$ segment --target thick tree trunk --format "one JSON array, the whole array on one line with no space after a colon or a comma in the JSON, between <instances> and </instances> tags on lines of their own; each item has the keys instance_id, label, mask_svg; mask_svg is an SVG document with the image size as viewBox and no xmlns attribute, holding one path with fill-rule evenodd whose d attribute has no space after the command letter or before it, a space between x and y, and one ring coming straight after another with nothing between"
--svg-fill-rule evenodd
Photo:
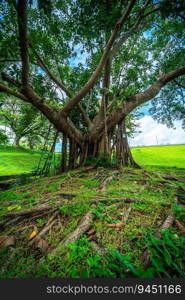
<instances>
[{"instance_id":1,"label":"thick tree trunk","mask_svg":"<svg viewBox=\"0 0 185 300\"><path fill-rule=\"evenodd\" d=\"M123 119L123 121L118 124L117 138L116 149L116 156L118 163L119 166L127 166L131 167L140 168L140 166L134 161L128 142L128 140L126 132L125 119Z\"/></svg>"}]
</instances>

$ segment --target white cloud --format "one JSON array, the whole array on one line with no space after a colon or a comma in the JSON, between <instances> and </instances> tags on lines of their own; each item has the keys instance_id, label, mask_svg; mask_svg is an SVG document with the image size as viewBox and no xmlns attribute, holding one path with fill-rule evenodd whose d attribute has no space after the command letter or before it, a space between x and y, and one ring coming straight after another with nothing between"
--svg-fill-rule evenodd
<instances>
[{"instance_id":1,"label":"white cloud","mask_svg":"<svg viewBox=\"0 0 185 300\"><path fill-rule=\"evenodd\" d=\"M175 121L174 124L176 129L169 128L165 125L157 123L155 120L153 120L151 116L145 116L139 120L140 128L141 133L135 135L135 137L131 139L129 139L129 142L130 146L140 146L155 145L160 144L158 145L167 144L181 144L185 143L185 132L182 128L181 125L181 121Z\"/></svg>"}]
</instances>

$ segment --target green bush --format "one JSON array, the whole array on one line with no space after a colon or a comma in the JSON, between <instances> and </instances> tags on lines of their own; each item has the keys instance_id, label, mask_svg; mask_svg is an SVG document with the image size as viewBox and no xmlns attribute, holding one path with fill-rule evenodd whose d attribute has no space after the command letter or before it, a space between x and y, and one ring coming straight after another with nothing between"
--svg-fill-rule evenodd
<instances>
[{"instance_id":1,"label":"green bush","mask_svg":"<svg viewBox=\"0 0 185 300\"><path fill-rule=\"evenodd\" d=\"M0 145L5 145L9 143L9 139L4 130L0 129Z\"/></svg>"}]
</instances>

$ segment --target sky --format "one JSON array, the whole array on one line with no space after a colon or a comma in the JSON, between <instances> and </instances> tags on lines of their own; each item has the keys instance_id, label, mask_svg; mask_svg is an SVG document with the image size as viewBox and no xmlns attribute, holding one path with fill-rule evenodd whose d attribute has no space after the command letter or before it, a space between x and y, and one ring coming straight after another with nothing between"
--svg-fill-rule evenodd
<instances>
[{"instance_id":1,"label":"sky","mask_svg":"<svg viewBox=\"0 0 185 300\"><path fill-rule=\"evenodd\" d=\"M185 130L182 129L181 125L181 121L175 121L174 124L176 129L170 128L169 128L165 125L161 124L154 120L151 116L147 115L143 116L138 122L139 126L140 125L139 129L141 133L135 135L134 138L130 138L129 141L130 146L143 146L156 145L177 144L185 144Z\"/></svg>"}]
</instances>

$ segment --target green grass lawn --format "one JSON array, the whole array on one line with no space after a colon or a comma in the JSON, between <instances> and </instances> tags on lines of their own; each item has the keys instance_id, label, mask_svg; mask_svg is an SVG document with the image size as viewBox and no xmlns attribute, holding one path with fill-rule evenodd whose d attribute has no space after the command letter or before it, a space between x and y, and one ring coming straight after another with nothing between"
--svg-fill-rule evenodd
<instances>
[{"instance_id":1,"label":"green grass lawn","mask_svg":"<svg viewBox=\"0 0 185 300\"><path fill-rule=\"evenodd\" d=\"M146 147L142 147L132 148L132 152L135 159L141 166L173 167L178 168L185 168L185 145L176 145L172 146L162 146ZM41 154L33 151L27 150L23 148L19 147L7 146L0 146L0 175L8 175L15 174L28 173L38 166L39 160Z\"/></svg>"},{"instance_id":2,"label":"green grass lawn","mask_svg":"<svg viewBox=\"0 0 185 300\"><path fill-rule=\"evenodd\" d=\"M28 173L32 171L34 167L37 167L41 154L37 153L32 152L34 151L29 151L20 147L6 146L0 146L0 175L10 175L15 174Z\"/></svg>"},{"instance_id":3,"label":"green grass lawn","mask_svg":"<svg viewBox=\"0 0 185 300\"><path fill-rule=\"evenodd\" d=\"M135 277L147 278L164 277L185 277L183 255L185 240L182 230L174 222L168 230L163 232L164 236L159 240L154 241L153 233L159 231L166 218L173 212L177 220L185 227L184 169L177 169L185 167L185 146L163 146L159 147L145 147L132 149L135 158L144 168L140 169L126 168L123 171L100 167L87 172L86 168L79 170L75 170L55 176L38 178L20 185L15 185L11 188L0 192L0 221L3 237L10 235L14 236L16 243L14 247L16 255L12 257L9 247L0 248L0 254L0 278L38 278L55 277L59 278L98 277L116 278ZM16 149L4 149L0 148L0 172L10 173L29 171L38 163L39 153L30 154L34 151ZM92 212L91 229L88 233L84 233L79 240L71 244L67 250L64 241L75 230L88 211ZM26 217L7 225L7 213L34 208L46 203L52 207L49 211ZM46 233L41 244L29 245L29 238L35 228L41 232L53 215L53 209L57 209L57 216L50 230ZM145 270L141 268L141 258L147 247L152 258L149 267ZM93 249L91 239L106 253L98 253L97 249ZM106 178L112 179L107 183L104 192L101 187ZM59 251L53 257L49 251L58 247ZM130 203L123 202L123 198L136 200ZM127 214L129 209L128 221L124 221L123 217ZM96 199L96 206L92 205ZM114 226L119 223L119 228ZM5 226L1 226L5 220ZM8 166L3 168L3 164Z\"/></svg>"},{"instance_id":4,"label":"green grass lawn","mask_svg":"<svg viewBox=\"0 0 185 300\"><path fill-rule=\"evenodd\" d=\"M185 145L173 145L171 146L160 146L146 147L142 147L132 148L132 153L134 157L138 164L145 166L158 166L182 168L185 168Z\"/></svg>"}]
</instances>

